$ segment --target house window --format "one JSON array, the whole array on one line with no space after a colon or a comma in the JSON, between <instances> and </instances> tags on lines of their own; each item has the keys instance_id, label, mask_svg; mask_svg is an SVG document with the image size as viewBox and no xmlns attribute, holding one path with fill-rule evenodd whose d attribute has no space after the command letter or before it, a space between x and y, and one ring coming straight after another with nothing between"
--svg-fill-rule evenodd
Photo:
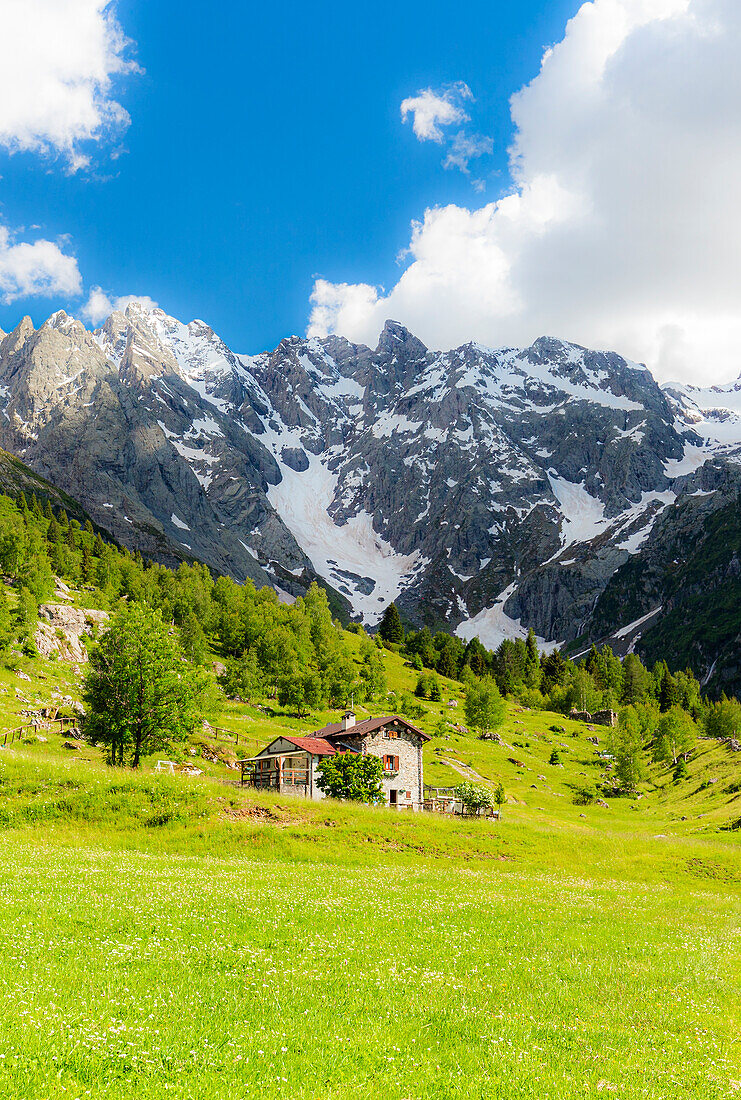
<instances>
[{"instance_id":1,"label":"house window","mask_svg":"<svg viewBox=\"0 0 741 1100\"><path fill-rule=\"evenodd\" d=\"M383 760L384 771L399 771L399 760L398 756L388 755L384 755Z\"/></svg>"},{"instance_id":2,"label":"house window","mask_svg":"<svg viewBox=\"0 0 741 1100\"><path fill-rule=\"evenodd\" d=\"M386 728L384 732L384 737L390 739L397 739L400 735L398 730L390 728Z\"/></svg>"},{"instance_id":3,"label":"house window","mask_svg":"<svg viewBox=\"0 0 741 1100\"><path fill-rule=\"evenodd\" d=\"M411 799L411 791L407 790L406 793L406 799Z\"/></svg>"}]
</instances>

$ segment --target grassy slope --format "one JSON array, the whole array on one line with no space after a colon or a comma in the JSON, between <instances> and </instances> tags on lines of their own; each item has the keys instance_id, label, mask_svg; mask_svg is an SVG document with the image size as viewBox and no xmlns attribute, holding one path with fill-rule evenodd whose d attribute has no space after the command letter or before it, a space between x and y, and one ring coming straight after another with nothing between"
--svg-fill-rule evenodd
<instances>
[{"instance_id":1,"label":"grassy slope","mask_svg":"<svg viewBox=\"0 0 741 1100\"><path fill-rule=\"evenodd\" d=\"M729 1097L739 1079L741 858L734 834L657 838L642 817L630 832L615 816L594 824L526 819L527 808L513 806L500 826L242 793L201 780L111 774L95 765L25 755L25 748L5 757L5 807L16 827L2 833L4 871L0 890L5 916L0 933L0 1095L11 1100L74 1096L228 1100L234 1096L337 1098L594 1097L613 1092L624 1100Z\"/></svg>"},{"instance_id":2,"label":"grassy slope","mask_svg":"<svg viewBox=\"0 0 741 1100\"><path fill-rule=\"evenodd\" d=\"M608 817L632 830L638 817L650 826L668 826L677 834L712 829L741 817L741 791L731 789L741 781L741 756L714 742L701 740L689 767L690 779L675 785L666 766L652 766L639 799L610 799L609 808L575 806L573 786L593 785L607 775L596 752L606 747L607 730L598 726L591 730L558 714L523 710L511 704L501 733L503 745L482 740L456 727L465 724L462 684L443 680L443 703L421 702L427 714L414 722L431 735L442 716L449 723L445 737L433 737L424 750L426 783L453 787L468 774L492 783L502 782L509 798L505 813L516 820L599 824ZM240 734L238 747L206 736L195 738L193 762L208 776L234 781L235 770L224 765L256 752L283 731L304 735L337 718L338 711L322 711L301 720L267 700L258 705L247 705L219 699L206 712L210 722ZM16 669L31 679L21 680L15 672L0 667L0 731L21 723L21 710L52 701L54 691L79 698L80 678L68 663L20 658ZM418 676L397 653L384 651L389 690L400 694L412 690ZM60 762L70 754L61 747L65 738L53 731L44 731L49 742L24 745L25 753ZM85 745L79 755L90 763L103 763L103 753ZM359 719L370 713L387 713L391 704L375 704L370 711L357 706ZM223 758L223 765L201 757L203 744ZM553 748L560 753L561 767L548 764ZM358 637L348 634L349 644L357 649ZM587 738L599 737L599 747ZM155 760L144 762L149 771ZM457 707L448 706L449 699L457 702Z\"/></svg>"},{"instance_id":3,"label":"grassy slope","mask_svg":"<svg viewBox=\"0 0 741 1100\"><path fill-rule=\"evenodd\" d=\"M509 797L500 826L250 793L214 780L234 780L234 771L198 758L202 779L111 773L93 747L70 753L57 733L0 752L3 922L0 937L0 1095L15 1100L67 1097L223 1099L239 1096L298 1098L560 1098L595 1097L719 1100L732 1095L741 1075L738 1047L741 903L739 833L717 832L717 825L741 815L741 796L727 789L741 778L741 755L702 741L687 782L675 787L666 769L654 769L641 800L611 799L610 808L574 806L569 785L595 779L602 771L585 727L557 716L509 708L502 747L452 730L426 747L426 780L447 785L461 778L444 760L470 765L488 780L502 780ZM28 681L0 672L0 726L15 725L21 707L48 701L53 690L76 695L75 674L62 663L23 660ZM230 703L209 715L241 735L250 752L287 728L306 733L334 714L305 720ZM441 713L462 723L460 684L446 683L445 704L428 704L421 725L431 732ZM409 690L417 679L396 654L385 656L390 689ZM564 767L547 765L553 746L560 750Z\"/></svg>"}]
</instances>

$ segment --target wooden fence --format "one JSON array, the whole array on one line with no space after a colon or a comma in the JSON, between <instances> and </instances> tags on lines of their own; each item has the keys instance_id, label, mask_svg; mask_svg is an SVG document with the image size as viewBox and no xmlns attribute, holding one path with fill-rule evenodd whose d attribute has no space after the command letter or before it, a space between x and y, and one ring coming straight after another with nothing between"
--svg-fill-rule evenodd
<instances>
[{"instance_id":1,"label":"wooden fence","mask_svg":"<svg viewBox=\"0 0 741 1100\"><path fill-rule=\"evenodd\" d=\"M35 734L42 730L50 730L53 724L58 722L60 735L64 733L66 728L76 725L78 719L71 717L57 717L52 719L42 719L36 722L32 721L10 730L7 730L0 734L3 738L2 743L3 747L11 745L16 741L20 741L30 731Z\"/></svg>"},{"instance_id":2,"label":"wooden fence","mask_svg":"<svg viewBox=\"0 0 741 1100\"><path fill-rule=\"evenodd\" d=\"M240 736L238 732L228 730L222 727L215 726L211 726L203 732L208 736L212 736L216 742L221 738L222 741L231 742L238 746Z\"/></svg>"}]
</instances>

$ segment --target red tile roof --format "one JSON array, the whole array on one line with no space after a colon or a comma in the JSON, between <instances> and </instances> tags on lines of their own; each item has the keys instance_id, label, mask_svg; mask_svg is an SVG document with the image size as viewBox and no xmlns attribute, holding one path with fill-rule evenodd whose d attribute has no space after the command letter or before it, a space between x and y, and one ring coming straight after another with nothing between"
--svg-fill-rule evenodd
<instances>
[{"instance_id":1,"label":"red tile roof","mask_svg":"<svg viewBox=\"0 0 741 1100\"><path fill-rule=\"evenodd\" d=\"M399 722L426 741L431 739L430 737L403 717L396 715L371 718L358 722L353 726L343 728L342 722L332 723L314 732L313 738L325 739L343 736L367 735L388 724L395 721Z\"/></svg>"},{"instance_id":2,"label":"red tile roof","mask_svg":"<svg viewBox=\"0 0 741 1100\"><path fill-rule=\"evenodd\" d=\"M323 738L318 736L300 737L281 735L283 740L287 741L299 748L313 755L319 756L336 754L337 750L328 741Z\"/></svg>"}]
</instances>

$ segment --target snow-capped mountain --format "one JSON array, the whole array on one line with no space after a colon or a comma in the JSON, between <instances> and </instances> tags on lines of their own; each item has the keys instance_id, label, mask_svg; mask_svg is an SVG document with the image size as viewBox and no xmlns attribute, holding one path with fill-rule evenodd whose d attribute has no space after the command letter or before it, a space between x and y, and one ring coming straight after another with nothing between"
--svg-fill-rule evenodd
<instances>
[{"instance_id":1,"label":"snow-capped mountain","mask_svg":"<svg viewBox=\"0 0 741 1100\"><path fill-rule=\"evenodd\" d=\"M710 390L659 386L647 370L620 357L543 337L528 349L489 349L472 343L448 352L432 352L401 326L388 321L374 350L339 338L283 340L272 353L238 356L201 320L187 324L134 303L93 332L60 311L36 331L27 317L0 344L0 444L75 497L122 542L168 562L193 556L220 570L297 595L317 576L338 594L337 606L372 626L393 598L411 621L479 635L488 646L532 626L541 638L554 643L574 640L597 629L608 635L631 624L620 620L605 624L600 602L613 577L652 546L679 504L688 503L698 521L736 498L741 480L741 385ZM638 628L633 620L626 644L634 643ZM636 621L657 609L644 606Z\"/></svg>"}]
</instances>

